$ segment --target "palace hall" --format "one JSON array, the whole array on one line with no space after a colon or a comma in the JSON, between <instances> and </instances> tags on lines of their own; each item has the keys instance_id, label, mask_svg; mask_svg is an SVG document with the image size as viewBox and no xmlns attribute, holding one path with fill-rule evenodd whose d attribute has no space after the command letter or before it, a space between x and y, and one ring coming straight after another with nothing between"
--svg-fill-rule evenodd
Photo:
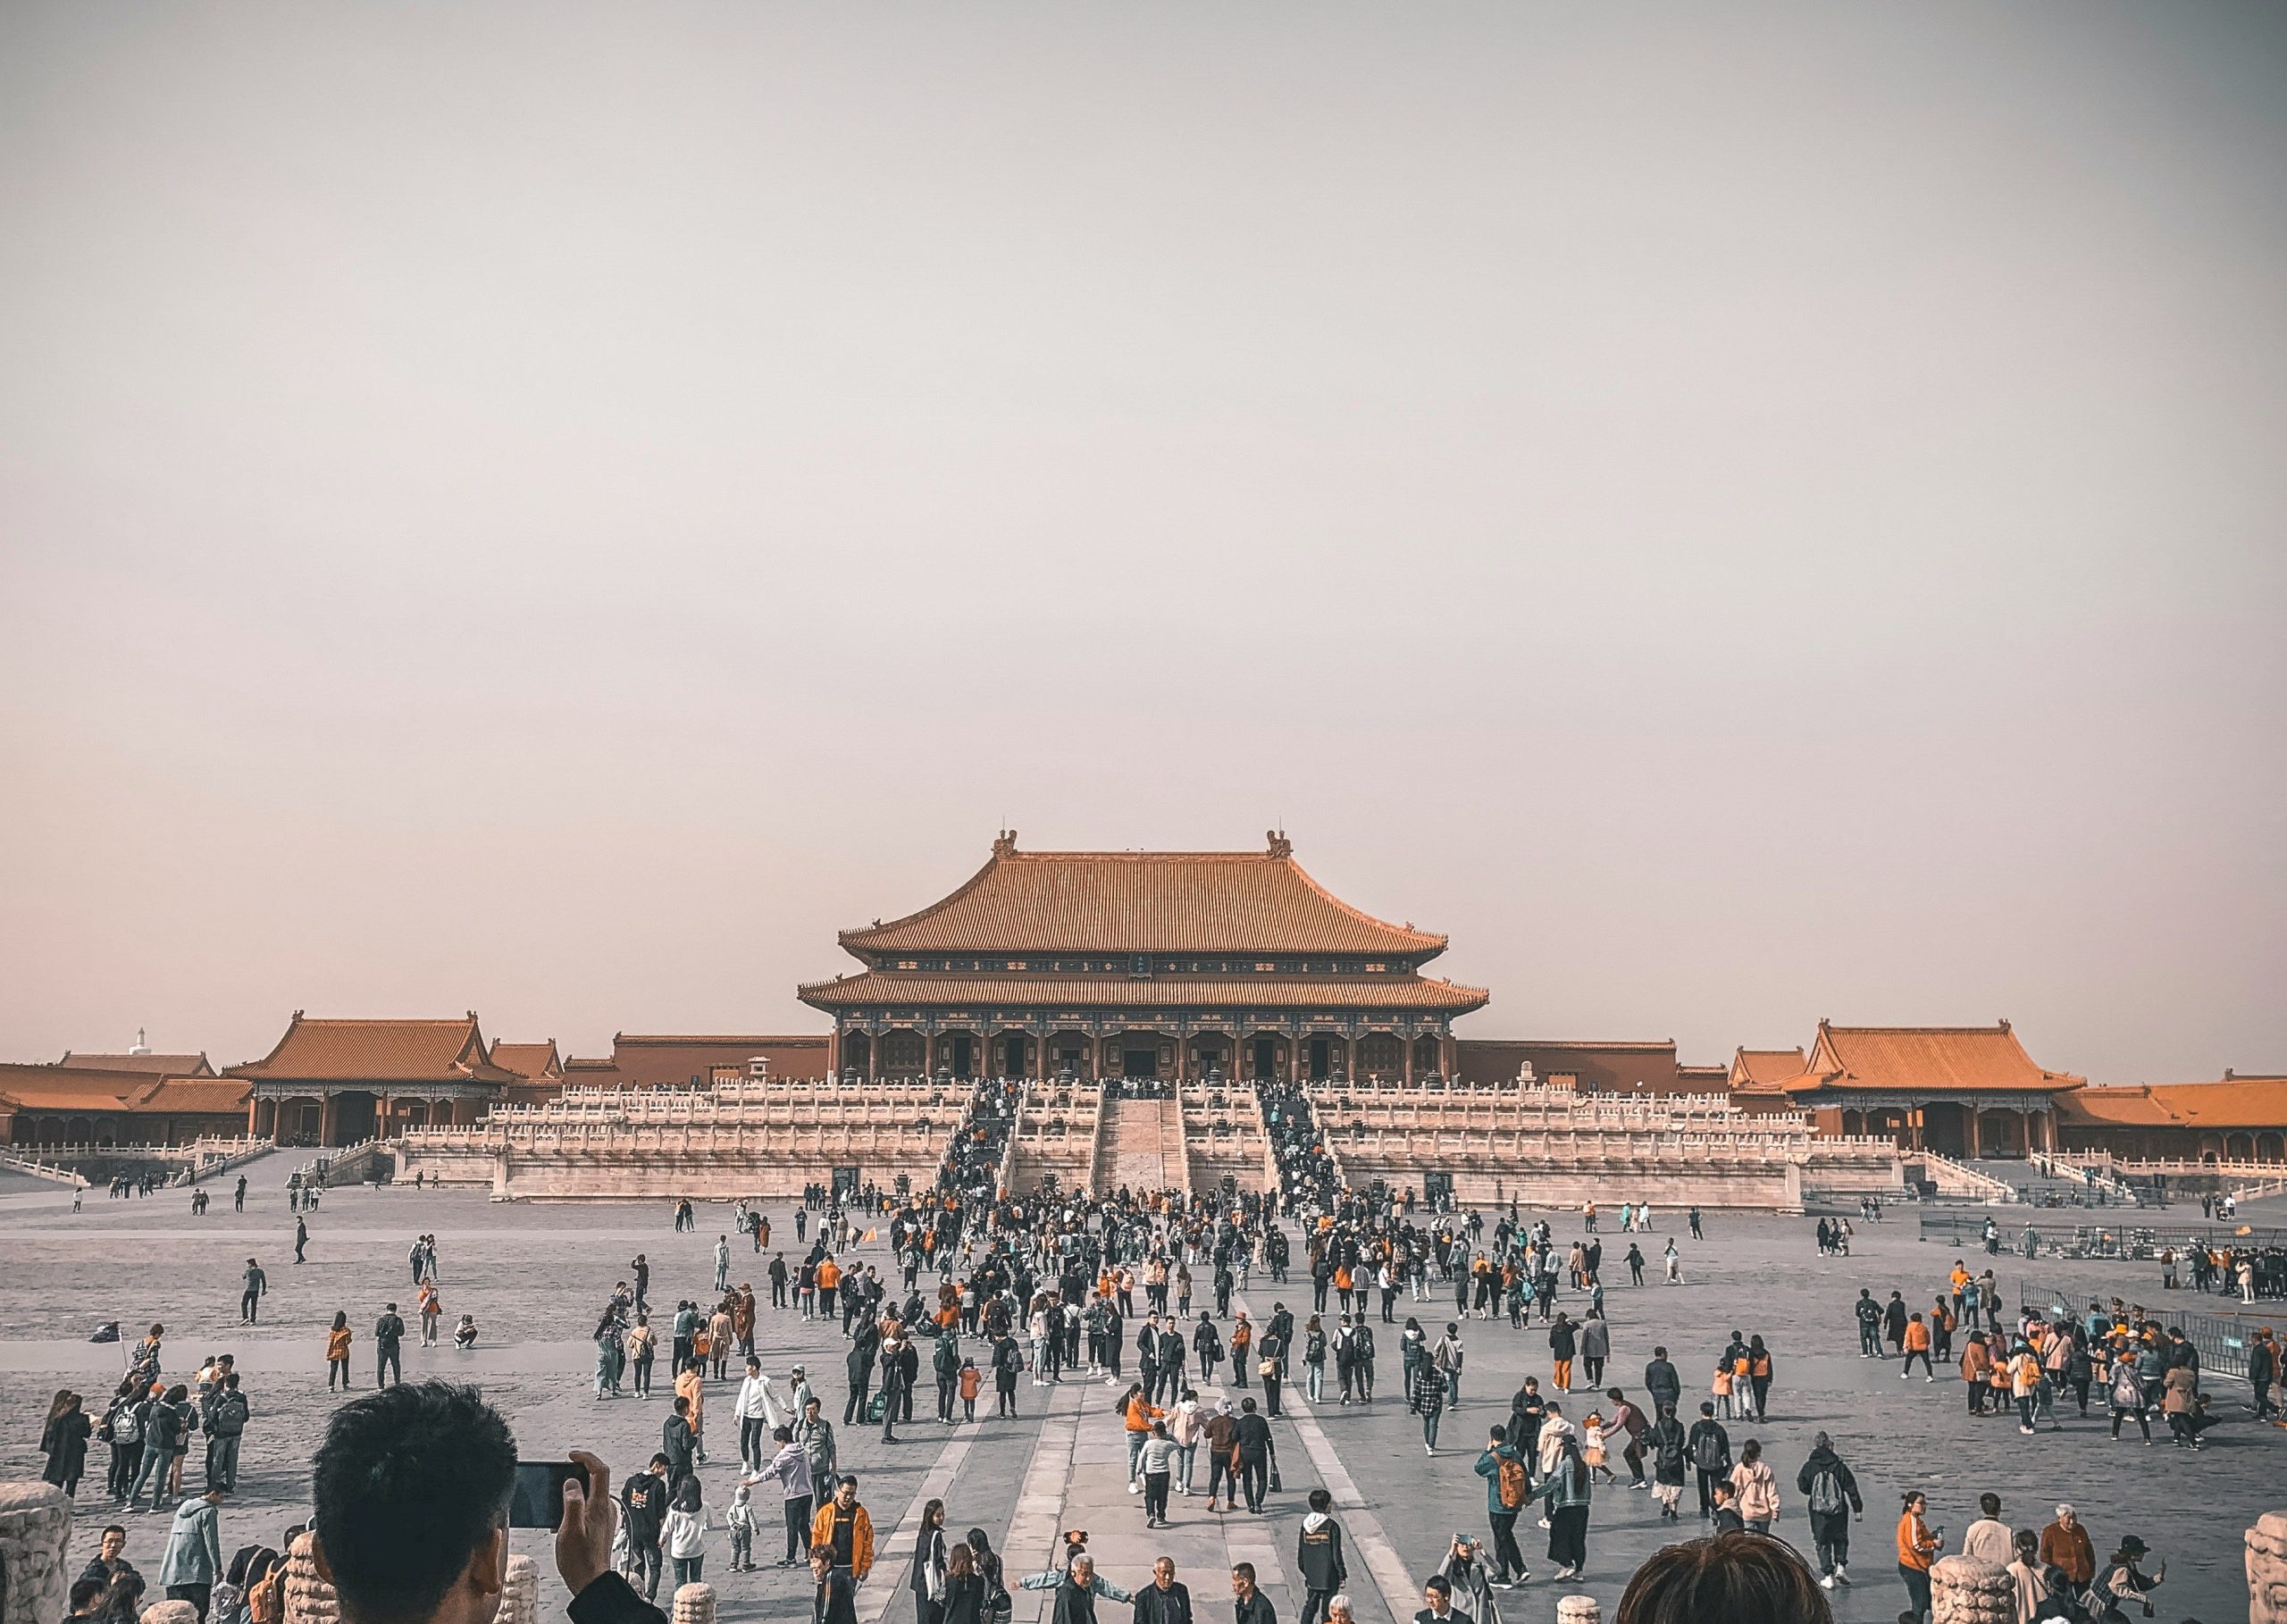
<instances>
[{"instance_id":1,"label":"palace hall","mask_svg":"<svg viewBox=\"0 0 2287 1624\"><path fill-rule=\"evenodd\" d=\"M1487 992L1422 974L1448 944L1445 936L1382 921L1335 897L1300 866L1284 833L1270 833L1263 850L1227 852L1025 852L1009 831L1000 835L984 866L944 899L900 918L841 933L839 942L865 968L798 989L801 1000L834 1017L839 1075L867 1079L920 1075L1310 1081L1347 1077L1405 1082L1457 1073L1453 1021L1487 1004Z\"/></svg>"}]
</instances>

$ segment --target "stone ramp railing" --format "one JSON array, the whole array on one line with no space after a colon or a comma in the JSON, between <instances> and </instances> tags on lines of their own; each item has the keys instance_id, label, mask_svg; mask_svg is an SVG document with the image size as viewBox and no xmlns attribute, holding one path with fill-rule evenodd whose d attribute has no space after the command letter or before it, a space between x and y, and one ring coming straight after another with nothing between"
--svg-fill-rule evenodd
<instances>
[{"instance_id":1,"label":"stone ramp railing","mask_svg":"<svg viewBox=\"0 0 2287 1624\"><path fill-rule=\"evenodd\" d=\"M2020 1201L2019 1194L2015 1187L1939 1152L1925 1151L1906 1153L1907 1161L1919 1160L1924 1165L1926 1176L1940 1195L1960 1196L1993 1204L2012 1204Z\"/></svg>"}]
</instances>

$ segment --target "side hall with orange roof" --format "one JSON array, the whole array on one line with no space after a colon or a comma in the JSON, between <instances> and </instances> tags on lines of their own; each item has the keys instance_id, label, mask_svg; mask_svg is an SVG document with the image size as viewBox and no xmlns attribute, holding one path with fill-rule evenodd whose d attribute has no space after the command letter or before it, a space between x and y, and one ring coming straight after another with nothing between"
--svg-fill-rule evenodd
<instances>
[{"instance_id":1,"label":"side hall with orange roof","mask_svg":"<svg viewBox=\"0 0 2287 1624\"><path fill-rule=\"evenodd\" d=\"M1807 1109L1821 1134L1889 1136L1908 1151L1928 1151L1959 1159L2013 1158L2057 1150L2059 1102L2085 1086L2084 1077L2043 1068L2031 1059L2006 1018L1990 1026L1840 1026L1822 1018L1810 1050L1793 1076L1780 1076L1792 1051L1738 1051L1731 1072L1734 1096L1743 1103L1782 1098L1794 1109Z\"/></svg>"},{"instance_id":2,"label":"side hall with orange roof","mask_svg":"<svg viewBox=\"0 0 2287 1624\"><path fill-rule=\"evenodd\" d=\"M280 1042L264 1059L226 1068L224 1076L253 1085L246 1118L247 1132L288 1144L340 1146L424 1125L449 1126L477 1121L525 1078L494 1064L474 1011L444 1019L316 1018L297 1010Z\"/></svg>"},{"instance_id":3,"label":"side hall with orange roof","mask_svg":"<svg viewBox=\"0 0 2287 1624\"><path fill-rule=\"evenodd\" d=\"M2058 1122L2064 1147L2073 1151L2102 1151L2124 1159L2287 1163L2287 1075L2241 1075L2227 1067L2221 1081L2203 1083L2089 1087L2062 1100Z\"/></svg>"},{"instance_id":4,"label":"side hall with orange roof","mask_svg":"<svg viewBox=\"0 0 2287 1624\"><path fill-rule=\"evenodd\" d=\"M0 1143L26 1146L174 1144L205 1137L230 1137L245 1132L248 1086L240 1081L216 1078L211 1068L176 1076L138 1065L98 1066L92 1060L160 1059L138 1054L116 1057L69 1056L57 1063L0 1063Z\"/></svg>"}]
</instances>

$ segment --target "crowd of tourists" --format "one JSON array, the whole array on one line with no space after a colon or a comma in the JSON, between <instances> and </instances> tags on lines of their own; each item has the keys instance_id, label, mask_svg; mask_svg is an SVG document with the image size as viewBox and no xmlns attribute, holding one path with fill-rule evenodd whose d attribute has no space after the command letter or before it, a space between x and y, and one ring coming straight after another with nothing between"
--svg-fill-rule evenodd
<instances>
[{"instance_id":1,"label":"crowd of tourists","mask_svg":"<svg viewBox=\"0 0 2287 1624\"><path fill-rule=\"evenodd\" d=\"M1776 1340L1749 1321L1700 1352L1656 1346L1631 1380L1615 1350L1606 1293L1682 1281L1681 1250L1643 1201L1581 1209L1573 1235L1551 1217L1342 1185L1299 1092L1265 1088L1261 1105L1281 1177L1278 1190L1011 1194L997 1188L1001 1135L957 1135L933 1191L817 1183L792 1216L792 1245L775 1247L768 1214L741 1202L732 1222L760 1269L737 1270L729 1231L703 1246L713 1268L706 1290L654 1302L652 1263L639 1251L596 1313L593 1400L662 1402L658 1445L620 1481L608 1567L624 1578L629 1609L656 1601L659 1586L768 1568L807 1574L821 1624L852 1624L854 1590L875 1580L875 1523L841 1446L854 1427L897 1445L917 1426L957 1428L1018 1415L1026 1390L1090 1382L1126 1439L1126 1486L1146 1530L1191 1516L1258 1516L1300 1494L1294 1573L1308 1624L1347 1624L1348 1541L1325 1485L1285 1480L1280 1446L1295 1382L1313 1407L1403 1403L1429 1457L1458 1448L1483 1496L1486 1536L1456 1536L1424 1585L1428 1624L1498 1619L1500 1594L1532 1581L1518 1522L1542 1529L1550 1581L1566 1584L1591 1570L1591 1513L1604 1494L1642 1492L1662 1523L1685 1524L1688 1490L1701 1538L1679 1547L1758 1573L1805 1617L1823 1617L1822 1594L1851 1584L1851 1527L1878 1496L1821 1431L1800 1459L1781 1461L1769 1428L1785 1397ZM1864 1357L1899 1361L1901 1379L1958 1369L1972 1416L2014 1416L2023 1435L2086 1418L2153 1442L2151 1417L2187 1451L2216 1422L2192 1344L2138 1307L2092 1302L2083 1316L2006 1309L1993 1273L1960 1261L1927 1291L1862 1291L1854 1310ZM268 1624L221 1562L214 1511L234 1487L248 1402L225 1354L172 1386L160 1374L163 1327L154 1326L98 1422L74 1392L58 1393L44 1439L52 1478L76 1494L91 1439L110 1445L113 1498L137 1510L176 1508L168 1570L205 1618L215 1589L239 1605L221 1624ZM994 1624L1016 1588L1053 1592L1056 1624L1093 1624L1097 1600L1127 1603L1150 1624L1194 1624L1190 1596L1167 1557L1131 1592L1098 1571L1080 1535L1039 1571L1009 1570L985 1535L931 1500L899 1584L911 1593L917 1624ZM2132 1532L2098 1544L2068 1505L2038 1528L2011 1528L1991 1494L1959 1545L2017 1577L2020 1623L2110 1620L2166 1577ZM1948 1542L1920 1493L1900 1496L1895 1562L1910 1608L1927 1616L1930 1568ZM839 1369L763 1359L756 1331L767 1310L840 1329ZM1479 1391L1466 1345L1478 1328L1524 1339L1535 1369L1508 1394ZM420 1336L433 1345L445 1318L434 1236L422 1235L407 1257ZM391 1302L375 1324L375 1385L394 1397L406 1324ZM1237 1624L1276 1624L1245 1564L1227 1575ZM2249 1358L2258 1416L2280 1377L2277 1344L2265 1330ZM328 1383L351 1388L347 1311L327 1336ZM183 1460L195 1436L206 1439L205 1488L184 1500ZM1796 1496L1807 1530L1800 1553L1769 1554ZM255 1321L267 1282L250 1258L240 1315ZM1847 1254L1847 1224L1821 1220L1820 1251ZM1455 1411L1475 1403L1486 1418L1466 1438L1450 1437ZM1665 1551L1636 1580L1681 1584ZM696 1205L675 1202L674 1232L696 1234ZM1696 1209L1680 1227L1705 1236Z\"/></svg>"}]
</instances>

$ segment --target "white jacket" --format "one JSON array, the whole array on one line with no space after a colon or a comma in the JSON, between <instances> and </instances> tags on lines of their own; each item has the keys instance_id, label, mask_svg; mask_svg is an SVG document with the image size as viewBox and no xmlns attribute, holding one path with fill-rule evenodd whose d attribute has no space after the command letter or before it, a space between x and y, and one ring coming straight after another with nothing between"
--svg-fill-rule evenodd
<instances>
[{"instance_id":1,"label":"white jacket","mask_svg":"<svg viewBox=\"0 0 2287 1624\"><path fill-rule=\"evenodd\" d=\"M758 1373L742 1378L734 1406L734 1415L741 1419L763 1419L773 1429L786 1423L784 1408L769 1377Z\"/></svg>"},{"instance_id":2,"label":"white jacket","mask_svg":"<svg viewBox=\"0 0 2287 1624\"><path fill-rule=\"evenodd\" d=\"M688 1559L703 1555L703 1534L710 1525L704 1506L698 1511L686 1511L671 1508L665 1516L664 1542L669 1558Z\"/></svg>"}]
</instances>

